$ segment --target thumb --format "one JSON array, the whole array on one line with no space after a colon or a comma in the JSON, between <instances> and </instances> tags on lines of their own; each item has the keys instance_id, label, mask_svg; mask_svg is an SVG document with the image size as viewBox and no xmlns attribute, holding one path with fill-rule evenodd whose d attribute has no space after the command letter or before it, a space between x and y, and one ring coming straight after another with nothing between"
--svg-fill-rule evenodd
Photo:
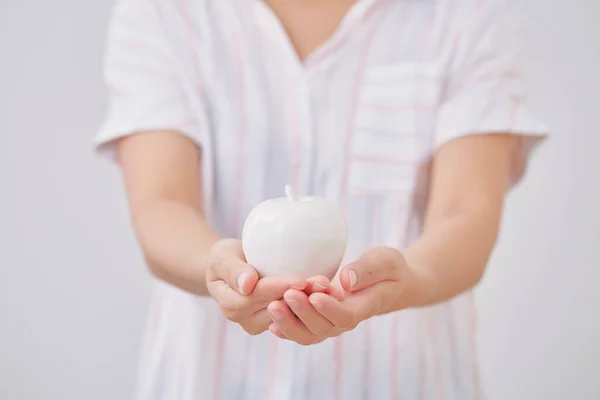
<instances>
[{"instance_id":1,"label":"thumb","mask_svg":"<svg viewBox=\"0 0 600 400\"><path fill-rule=\"evenodd\" d=\"M228 283L231 288L240 294L245 296L251 294L254 290L259 279L258 272L254 268L247 264L244 264L230 269Z\"/></svg>"},{"instance_id":2,"label":"thumb","mask_svg":"<svg viewBox=\"0 0 600 400\"><path fill-rule=\"evenodd\" d=\"M369 250L362 255L358 260L344 267L340 274L340 282L344 290L348 292L355 292L385 281L396 281L400 280L403 265L406 263L403 255L399 250L389 247L378 247Z\"/></svg>"},{"instance_id":3,"label":"thumb","mask_svg":"<svg viewBox=\"0 0 600 400\"><path fill-rule=\"evenodd\" d=\"M216 243L211 250L213 254L213 261L210 268L211 274L211 280L216 281L220 280L224 282L232 289L238 293L245 296L252 293L259 279L259 274L253 267L246 263L240 240L226 239Z\"/></svg>"}]
</instances>

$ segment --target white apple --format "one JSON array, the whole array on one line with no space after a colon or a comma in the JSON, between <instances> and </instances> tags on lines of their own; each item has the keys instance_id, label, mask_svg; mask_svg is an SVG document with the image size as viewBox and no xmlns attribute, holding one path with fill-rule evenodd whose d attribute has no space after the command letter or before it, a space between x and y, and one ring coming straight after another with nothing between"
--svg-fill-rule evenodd
<instances>
[{"instance_id":1,"label":"white apple","mask_svg":"<svg viewBox=\"0 0 600 400\"><path fill-rule=\"evenodd\" d=\"M345 218L339 206L322 198L309 196L296 197L289 186L285 186L287 197L266 200L255 207L250 213L245 222L242 237L242 244L246 259L262 276L270 276L291 274L307 278L318 275L323 275L331 279L335 275L345 253L348 233Z\"/></svg>"}]
</instances>

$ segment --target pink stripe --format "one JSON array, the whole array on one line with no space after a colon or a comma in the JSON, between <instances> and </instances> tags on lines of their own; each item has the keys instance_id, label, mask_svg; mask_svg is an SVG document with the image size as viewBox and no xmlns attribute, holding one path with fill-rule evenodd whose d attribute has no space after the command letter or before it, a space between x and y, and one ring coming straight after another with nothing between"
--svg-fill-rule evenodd
<instances>
[{"instance_id":1,"label":"pink stripe","mask_svg":"<svg viewBox=\"0 0 600 400\"><path fill-rule=\"evenodd\" d=\"M238 95L238 108L239 126L237 148L237 167L234 185L235 192L234 215L232 223L232 234L238 230L242 208L241 200L244 192L243 187L243 177L245 153L244 150L246 135L246 104L245 97L246 95L244 83L245 79L244 75L245 67L242 52L242 46L240 42L240 37L244 32L239 32L236 36L235 45L236 60L238 75L237 89ZM231 26L235 26L235 22L231 21Z\"/></svg>"},{"instance_id":2,"label":"pink stripe","mask_svg":"<svg viewBox=\"0 0 600 400\"><path fill-rule=\"evenodd\" d=\"M310 59L310 54L307 59L311 62L309 63L314 65L324 60L328 56L333 53L336 49L340 48L347 40L349 36L342 37L339 41L329 48L327 52L323 52L316 57Z\"/></svg>"},{"instance_id":3,"label":"pink stripe","mask_svg":"<svg viewBox=\"0 0 600 400\"><path fill-rule=\"evenodd\" d=\"M419 366L420 372L418 394L418 399L423 400L426 398L425 392L427 381L426 374L427 376L427 366L426 347L424 343L425 332L422 332L423 326L423 320L427 315L427 311L423 310L420 314L418 318L418 323L419 327L418 332L419 336L418 343L418 347L420 354L420 361Z\"/></svg>"},{"instance_id":4,"label":"pink stripe","mask_svg":"<svg viewBox=\"0 0 600 400\"><path fill-rule=\"evenodd\" d=\"M348 120L347 124L349 131L347 135L344 151L346 163L343 173L341 194L344 209L347 209L349 164L351 157L351 150L354 136L356 132L356 127L354 122L355 114L358 104L359 92L364 76L367 64L369 54L377 29L380 24L374 23L366 37L364 47L359 62L355 83L351 95L352 103L348 115ZM342 354L342 336L338 336L335 340L334 346L334 380L333 384L334 400L339 400L341 393L341 366L343 365ZM372 16L385 2L379 2L373 8L368 16Z\"/></svg>"},{"instance_id":5,"label":"pink stripe","mask_svg":"<svg viewBox=\"0 0 600 400\"><path fill-rule=\"evenodd\" d=\"M349 111L348 127L349 131L347 136L344 150L346 163L342 179L342 198L345 204L347 204L348 190L348 185L349 181L348 177L350 162L357 159L351 156L351 152L356 132L355 115L358 105L359 92L365 73L368 55L375 36L377 26L381 26L383 21L379 21L371 30L366 40L365 45L358 69L354 87L352 93L353 102ZM398 336L397 317L395 315L392 330L392 337L394 340L392 351L390 370L390 388L393 398L397 392L398 353L398 347L397 340ZM403 28L398 34L398 37L402 36L406 27L407 27L415 7L414 5L407 10L405 22L399 25ZM387 13L382 16L382 20L391 13ZM377 4L380 8L384 2L381 2ZM376 12L374 7L370 16ZM339 382L336 382L336 386L339 386Z\"/></svg>"},{"instance_id":6,"label":"pink stripe","mask_svg":"<svg viewBox=\"0 0 600 400\"><path fill-rule=\"evenodd\" d=\"M356 133L355 115L358 107L359 92L363 80L367 64L367 60L377 29L378 24L374 24L365 40L365 44L360 58L354 86L351 93L352 104L348 113L348 118L347 125L349 130L346 138L346 142L344 148L346 163L343 173L342 180L342 198L344 202L344 206L346 206L348 190L348 179L349 167L351 156L351 151L354 137ZM379 5L380 7L383 2L380 2Z\"/></svg>"},{"instance_id":7,"label":"pink stripe","mask_svg":"<svg viewBox=\"0 0 600 400\"><path fill-rule=\"evenodd\" d=\"M235 235L239 227L242 205L241 201L243 193L243 175L245 154L244 149L246 134L246 110L244 78L244 71L245 69L240 38L244 34L238 31L235 37L235 47L237 70L238 116L237 162L234 186L235 199L234 203L233 216L231 223L231 234ZM220 397L220 393L224 359L226 350L227 322L224 320L221 327L219 341L217 361L214 377L214 381L215 385L213 393L213 399L218 400ZM237 26L236 22L232 20L230 26ZM238 10L234 8L234 13Z\"/></svg>"},{"instance_id":8,"label":"pink stripe","mask_svg":"<svg viewBox=\"0 0 600 400\"><path fill-rule=\"evenodd\" d=\"M437 112L437 105L428 105L410 104L394 106L391 106L379 104L365 104L360 106L360 110L370 110L386 112L391 113L404 111L405 112L409 111L416 112Z\"/></svg>"},{"instance_id":9,"label":"pink stripe","mask_svg":"<svg viewBox=\"0 0 600 400\"><path fill-rule=\"evenodd\" d=\"M278 348L279 343L277 338L273 336L269 337L270 341L269 352L269 367L267 393L267 400L275 400L275 385L273 384L275 380Z\"/></svg>"},{"instance_id":10,"label":"pink stripe","mask_svg":"<svg viewBox=\"0 0 600 400\"><path fill-rule=\"evenodd\" d=\"M371 369L371 354L372 350L371 345L371 320L367 320L365 323L365 335L366 349L364 371L365 369L364 380L365 387L364 392L367 400L370 399L370 395Z\"/></svg>"},{"instance_id":11,"label":"pink stripe","mask_svg":"<svg viewBox=\"0 0 600 400\"><path fill-rule=\"evenodd\" d=\"M291 160L290 183L293 187L298 188L301 168L302 159L301 138L299 128L300 124L299 99L299 95L297 90L288 90L288 93L295 93L288 97L292 112L290 120L291 126L290 133L291 131ZM274 398L276 393L275 388L277 367L276 369L278 348L279 345L277 337L272 337L269 352L269 368L267 388L267 399L278 400Z\"/></svg>"},{"instance_id":12,"label":"pink stripe","mask_svg":"<svg viewBox=\"0 0 600 400\"><path fill-rule=\"evenodd\" d=\"M390 366L390 386L391 400L399 399L399 346L398 342L399 338L399 333L400 315L397 311L393 316L392 323L391 336L392 344ZM401 217L405 211L405 204L402 202L398 202L397 207L397 244L398 248L403 248L406 240L406 226L407 222Z\"/></svg>"},{"instance_id":13,"label":"pink stripe","mask_svg":"<svg viewBox=\"0 0 600 400\"><path fill-rule=\"evenodd\" d=\"M190 353L191 353L189 337L186 335L190 330L192 315L188 314L184 326L182 330L183 338L180 338L178 355L179 361L179 382L177 390L178 398L181 399L187 398L186 393L189 394L190 390L189 386L192 378L190 373L192 370Z\"/></svg>"},{"instance_id":14,"label":"pink stripe","mask_svg":"<svg viewBox=\"0 0 600 400\"><path fill-rule=\"evenodd\" d=\"M301 139L299 129L300 119L299 104L298 100L299 94L297 90L291 90L287 93L294 93L291 97L292 110L291 121L292 131L291 140L292 144L291 148L292 152L292 159L291 180L293 187L298 187L302 159L301 148Z\"/></svg>"},{"instance_id":15,"label":"pink stripe","mask_svg":"<svg viewBox=\"0 0 600 400\"><path fill-rule=\"evenodd\" d=\"M204 325L202 335L201 351L206 352L213 347L213 338L210 334L211 330L207 326L206 322L208 318L205 315L204 321ZM199 377L199 381L203 381L207 378L204 376ZM218 334L220 335L223 327L219 326ZM219 339L217 342L217 348L222 345ZM213 386L212 392L214 397L215 389ZM223 321L220 321L222 325L224 321L223 317ZM204 370L200 367L200 371ZM202 354L200 356L204 358ZM213 381L213 385L216 383Z\"/></svg>"},{"instance_id":16,"label":"pink stripe","mask_svg":"<svg viewBox=\"0 0 600 400\"><path fill-rule=\"evenodd\" d=\"M189 6L189 0L181 0L181 7L180 14L183 18L183 21L186 28L186 36L188 47L190 54L194 55L193 59L194 61L196 71L199 75L198 82L200 85L203 80L201 77L201 68L199 62L202 58L200 52L200 48L194 40L195 35L194 32L194 27L193 22L188 18L184 17L193 15L192 11ZM199 87L198 89L201 93L204 89Z\"/></svg>"},{"instance_id":17,"label":"pink stripe","mask_svg":"<svg viewBox=\"0 0 600 400\"><path fill-rule=\"evenodd\" d=\"M308 364L306 380L306 397L311 398L312 394L311 387L313 383L317 365L315 361L314 353L315 349L315 345L306 350L308 351Z\"/></svg>"},{"instance_id":18,"label":"pink stripe","mask_svg":"<svg viewBox=\"0 0 600 400\"><path fill-rule=\"evenodd\" d=\"M362 162L375 164L390 165L409 166L413 167L418 165L420 162L397 159L387 159L375 157L370 157L354 155L351 158L352 161L358 162Z\"/></svg>"},{"instance_id":19,"label":"pink stripe","mask_svg":"<svg viewBox=\"0 0 600 400\"><path fill-rule=\"evenodd\" d=\"M460 380L458 374L460 370L458 359L458 353L456 341L456 322L454 316L454 305L451 301L447 306L448 320L448 330L450 345L450 350L452 361L452 374L455 386L455 391L458 387Z\"/></svg>"},{"instance_id":20,"label":"pink stripe","mask_svg":"<svg viewBox=\"0 0 600 400\"><path fill-rule=\"evenodd\" d=\"M334 339L334 363L333 396L334 400L341 400L341 373L342 359L343 339L341 335Z\"/></svg>"},{"instance_id":21,"label":"pink stripe","mask_svg":"<svg viewBox=\"0 0 600 400\"><path fill-rule=\"evenodd\" d=\"M399 398L399 353L398 339L399 335L399 313L394 313L392 321L391 337L392 341L390 373L390 389L391 399L395 400Z\"/></svg>"},{"instance_id":22,"label":"pink stripe","mask_svg":"<svg viewBox=\"0 0 600 400\"><path fill-rule=\"evenodd\" d=\"M437 2L432 8L429 14L428 23L428 32L421 44L420 59L425 62L431 45L437 14ZM420 398L425 398L426 376L427 371L426 364L427 357L425 355L426 350L425 346L418 346L420 353L420 386ZM435 335L430 326L430 316L428 310L423 310L421 316L426 317L426 327L429 341L431 344L430 348L433 350L437 350L438 344ZM438 354L434 353L434 363L436 366L436 372L439 372L439 363L435 358ZM441 378L438 373L436 373L436 383L439 387L441 383ZM437 111L436 107L433 111ZM422 321L419 322L422 326ZM422 334L421 337L425 335Z\"/></svg>"},{"instance_id":23,"label":"pink stripe","mask_svg":"<svg viewBox=\"0 0 600 400\"><path fill-rule=\"evenodd\" d=\"M480 368L479 364L477 346L476 340L477 330L477 311L475 299L473 294L471 291L469 298L471 302L470 313L470 317L469 333L471 350L473 375L472 379L473 379L472 385L474 399L482 399L482 392L480 380L479 369Z\"/></svg>"},{"instance_id":24,"label":"pink stripe","mask_svg":"<svg viewBox=\"0 0 600 400\"><path fill-rule=\"evenodd\" d=\"M225 344L227 332L227 320L223 317L221 317L221 323L219 328L217 350L217 356L214 374L213 377L213 389L212 400L219 400L222 380L222 374L224 358L225 350Z\"/></svg>"},{"instance_id":25,"label":"pink stripe","mask_svg":"<svg viewBox=\"0 0 600 400\"><path fill-rule=\"evenodd\" d=\"M439 399L444 400L447 398L445 389L443 384L443 380L441 368L441 357L439 353L440 348L440 344L437 336L439 332L435 327L436 318L433 319L431 315L428 319L428 327L429 339L433 355L432 358L434 361L433 365L434 369L435 379L436 385L437 387L435 392L439 397ZM437 314L433 314L433 310L430 310L434 318ZM432 318L434 327L432 329ZM437 312L439 310L433 309Z\"/></svg>"},{"instance_id":26,"label":"pink stripe","mask_svg":"<svg viewBox=\"0 0 600 400\"><path fill-rule=\"evenodd\" d=\"M187 18L185 16L193 15L190 10L188 0L181 0L179 4L181 8L180 14L183 18L183 22L185 26L187 43L190 54L196 55L193 57L196 73L201 74L201 68L198 63L200 59L199 49L194 40L194 32L192 22ZM215 372L213 378L213 390L212 397L214 400L218 400L220 396L220 386L222 366L225 343L226 329L227 322L223 317L219 329L219 337L217 345L218 356L216 361ZM204 332L205 336L203 341L204 349L208 349L210 347L209 336L207 332ZM198 79L199 85L202 81L202 79ZM203 91L200 86L198 90Z\"/></svg>"},{"instance_id":27,"label":"pink stripe","mask_svg":"<svg viewBox=\"0 0 600 400\"><path fill-rule=\"evenodd\" d=\"M371 320L365 321L365 347L366 345L365 354L365 363L364 367L365 371L365 376L364 380L365 388L365 394L368 400L370 396L371 364L371 355L372 351L371 344ZM380 203L373 202L371 221L371 245L374 246L378 244L381 240L380 229L380 220L381 216L380 209Z\"/></svg>"}]
</instances>

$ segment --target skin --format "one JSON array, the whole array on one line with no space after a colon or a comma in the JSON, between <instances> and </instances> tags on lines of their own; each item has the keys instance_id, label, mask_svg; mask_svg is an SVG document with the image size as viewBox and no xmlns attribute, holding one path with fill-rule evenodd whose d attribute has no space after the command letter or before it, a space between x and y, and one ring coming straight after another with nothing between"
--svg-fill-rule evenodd
<instances>
[{"instance_id":1,"label":"skin","mask_svg":"<svg viewBox=\"0 0 600 400\"><path fill-rule=\"evenodd\" d=\"M306 345L314 344L354 328L361 322L372 317L408 308L433 305L450 299L474 287L481 278L497 238L505 193L508 187L511 168L511 139L508 134L507 135L471 136L455 140L441 147L435 157L431 187L431 196L427 209L424 231L419 240L403 253L396 249L384 247L370 249L355 262L341 269L338 280L331 285L345 294L341 301L324 293L307 294L293 289L286 292L283 301L272 302L268 309L274 321L269 328L275 335Z\"/></svg>"},{"instance_id":2,"label":"skin","mask_svg":"<svg viewBox=\"0 0 600 400\"><path fill-rule=\"evenodd\" d=\"M265 0L266 3L277 17L286 31L291 43L294 47L298 55L299 59L303 60L311 53L322 43L326 41L336 30L349 10L354 5L355 0L274 0Z\"/></svg>"},{"instance_id":3,"label":"skin","mask_svg":"<svg viewBox=\"0 0 600 400\"><path fill-rule=\"evenodd\" d=\"M259 278L257 271L245 262L239 240L219 238L211 229L203 213L200 186L200 151L190 140L175 132L144 132L125 138L119 144L119 157L128 194L133 225L150 270L155 276L183 289L201 296L211 295L221 307L227 318L238 323L250 334L259 334L268 329L276 335L305 345L314 344L354 328L361 322L371 317L412 307L428 306L451 298L473 287L481 278L497 237L505 192L508 186L511 163L511 137L507 135L470 136L449 142L437 151L433 168L430 199L427 209L423 236L403 253L394 248L380 247L368 250L355 262L342 268L333 283L322 277L316 277L305 282L295 277Z\"/></svg>"},{"instance_id":4,"label":"skin","mask_svg":"<svg viewBox=\"0 0 600 400\"><path fill-rule=\"evenodd\" d=\"M509 176L515 167L511 159L512 139L510 135L477 135L456 139L440 147L434 156L430 194L423 234L406 252L387 247L370 248L357 260L341 269L332 283L322 276L304 281L293 276L260 278L257 271L246 263L239 240L220 238L211 228L204 213L201 182L201 151L191 140L176 132L153 131L138 133L121 140L118 145L119 157L129 201L132 224L150 270L157 277L198 296L212 296L220 306L226 318L238 323L250 334L259 334L267 330L280 337L305 345L315 344L354 328L368 318L408 308L438 304L472 288L481 278L497 237L505 193L509 184ZM331 36L354 1L342 0L313 0L293 1L274 0L266 2L281 21L301 60Z\"/></svg>"}]
</instances>

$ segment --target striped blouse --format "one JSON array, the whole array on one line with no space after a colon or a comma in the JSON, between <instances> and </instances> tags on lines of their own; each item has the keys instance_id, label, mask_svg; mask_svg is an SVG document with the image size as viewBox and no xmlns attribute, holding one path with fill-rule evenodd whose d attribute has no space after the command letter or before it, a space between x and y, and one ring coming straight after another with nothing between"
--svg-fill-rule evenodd
<instances>
[{"instance_id":1,"label":"striped blouse","mask_svg":"<svg viewBox=\"0 0 600 400\"><path fill-rule=\"evenodd\" d=\"M330 39L301 61L276 15L260 0L119 0L115 8L108 35L105 74L111 97L107 118L95 141L101 153L111 154L116 138L146 130L166 129L178 131L194 140L203 150L204 191L211 221L219 235L238 238L246 215L262 199L281 196L285 184L291 182L300 193L323 196L343 205L350 229L346 263L370 246L385 245L406 248L420 233L427 196L431 156L437 147L459 136L509 131L521 139L515 156L528 157L546 131L527 111L518 59L520 27L506 0L358 0ZM475 340L476 315L471 292L434 307L408 310L370 319L349 333L306 348L265 333L250 337L240 327L225 320L213 300L198 297L157 281L141 352L138 400L305 400L309 399L358 400L408 399L455 400L481 399L483 395L479 375Z\"/></svg>"}]
</instances>

